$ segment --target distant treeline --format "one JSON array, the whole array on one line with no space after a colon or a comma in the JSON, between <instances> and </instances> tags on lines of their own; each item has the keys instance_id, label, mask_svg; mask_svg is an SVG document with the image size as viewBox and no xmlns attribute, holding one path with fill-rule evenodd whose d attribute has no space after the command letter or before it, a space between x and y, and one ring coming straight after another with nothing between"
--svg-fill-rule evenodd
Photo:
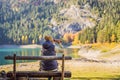
<instances>
[{"instance_id":1,"label":"distant treeline","mask_svg":"<svg viewBox=\"0 0 120 80\"><path fill-rule=\"evenodd\" d=\"M53 1L49 0L6 0L0 0L0 44L30 44L35 43L39 44L41 39L44 35L49 34L56 38L57 38L59 34L52 31L50 27L52 25L50 22L50 20L54 17L55 19L56 17L58 21L64 19L58 16L58 14L60 9L67 7L74 4L82 6L82 5L89 4L92 9L91 13L92 12L96 13L99 17L98 21L96 21L96 26L92 28L87 28L81 31L76 34L68 36L64 36L63 39L66 42L72 42L73 44L84 43L94 43L101 42L99 43L110 42L120 42L120 1L118 0L61 0L61 2L56 4Z\"/></svg>"}]
</instances>

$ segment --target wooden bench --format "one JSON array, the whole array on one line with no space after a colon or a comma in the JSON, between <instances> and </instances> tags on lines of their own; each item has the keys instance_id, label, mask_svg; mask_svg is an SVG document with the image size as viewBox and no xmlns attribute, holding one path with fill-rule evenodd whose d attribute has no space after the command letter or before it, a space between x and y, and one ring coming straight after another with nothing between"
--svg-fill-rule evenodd
<instances>
[{"instance_id":1,"label":"wooden bench","mask_svg":"<svg viewBox=\"0 0 120 80\"><path fill-rule=\"evenodd\" d=\"M69 60L73 59L69 56L64 56L64 54L61 56L16 56L16 54L12 55L14 56L6 56L5 59L8 60L13 60L13 71L11 71L7 72L7 77L11 79L12 80L16 80L21 77L30 77L35 78L33 77L38 78L36 77L41 78L56 77L61 77L61 80L64 80L64 77L69 78L71 77L71 72L69 71L64 71L64 64L65 66L64 62L65 60ZM49 71L16 71L16 60L62 60L62 71L57 71L55 72L51 71L47 72Z\"/></svg>"}]
</instances>

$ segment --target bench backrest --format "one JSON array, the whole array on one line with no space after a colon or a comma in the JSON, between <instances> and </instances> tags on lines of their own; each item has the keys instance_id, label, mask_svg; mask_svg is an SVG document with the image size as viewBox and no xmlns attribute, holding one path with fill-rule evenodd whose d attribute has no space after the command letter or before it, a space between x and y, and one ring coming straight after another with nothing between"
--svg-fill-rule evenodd
<instances>
[{"instance_id":1,"label":"bench backrest","mask_svg":"<svg viewBox=\"0 0 120 80\"><path fill-rule=\"evenodd\" d=\"M14 56L6 56L5 59L9 60L13 60L13 73L14 77L13 75L14 79L15 80L16 80L16 60L62 60L62 71L61 80L64 80L64 60L70 60L73 58L69 56L64 56L64 54L61 56L16 56L16 54L12 55Z\"/></svg>"}]
</instances>

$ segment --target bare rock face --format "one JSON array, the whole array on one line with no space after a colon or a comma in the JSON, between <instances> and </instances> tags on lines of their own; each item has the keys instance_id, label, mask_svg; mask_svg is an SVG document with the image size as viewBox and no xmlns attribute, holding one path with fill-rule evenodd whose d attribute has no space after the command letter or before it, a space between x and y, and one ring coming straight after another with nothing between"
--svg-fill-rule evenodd
<instances>
[{"instance_id":1,"label":"bare rock face","mask_svg":"<svg viewBox=\"0 0 120 80\"><path fill-rule=\"evenodd\" d=\"M67 30L72 33L75 33L81 30L82 29L80 24L78 23L74 23L69 25Z\"/></svg>"},{"instance_id":2,"label":"bare rock face","mask_svg":"<svg viewBox=\"0 0 120 80\"><path fill-rule=\"evenodd\" d=\"M54 0L55 5L56 4L62 1L60 0Z\"/></svg>"},{"instance_id":3,"label":"bare rock face","mask_svg":"<svg viewBox=\"0 0 120 80\"><path fill-rule=\"evenodd\" d=\"M51 22L52 23L54 27L53 26L53 31L55 31L62 35L64 35L66 33L75 33L85 28L89 27L91 28L95 26L96 22L96 21L98 17L89 10L91 9L90 6L87 4L83 6L73 5L72 4L69 8L65 8L61 10L60 9L59 15L62 17L68 18L65 20L61 22L63 23L59 23L59 26L55 20L54 19L54 22L52 18Z\"/></svg>"}]
</instances>

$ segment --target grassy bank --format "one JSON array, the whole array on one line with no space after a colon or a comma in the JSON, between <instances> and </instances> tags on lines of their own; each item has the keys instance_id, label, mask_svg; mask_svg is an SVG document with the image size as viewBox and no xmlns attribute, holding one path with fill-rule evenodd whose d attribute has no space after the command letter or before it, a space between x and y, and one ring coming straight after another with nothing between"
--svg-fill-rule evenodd
<instances>
[{"instance_id":1,"label":"grassy bank","mask_svg":"<svg viewBox=\"0 0 120 80\"><path fill-rule=\"evenodd\" d=\"M87 44L93 47L91 48L94 49L99 49L103 52L106 52L112 49L116 48L120 48L120 44L118 43L96 43L94 44Z\"/></svg>"}]
</instances>

